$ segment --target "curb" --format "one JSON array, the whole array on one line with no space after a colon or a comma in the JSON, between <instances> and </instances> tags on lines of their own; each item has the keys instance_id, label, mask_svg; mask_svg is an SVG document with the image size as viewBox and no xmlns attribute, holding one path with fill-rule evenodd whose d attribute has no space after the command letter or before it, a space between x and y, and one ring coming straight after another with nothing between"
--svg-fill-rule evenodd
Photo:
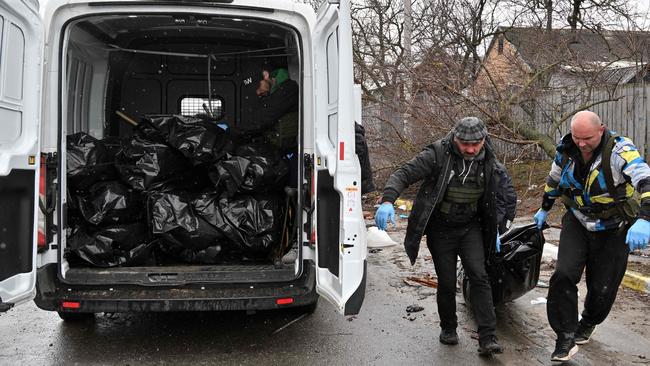
<instances>
[{"instance_id":1,"label":"curb","mask_svg":"<svg viewBox=\"0 0 650 366\"><path fill-rule=\"evenodd\" d=\"M622 282L622 286L626 287L645 294L650 294L650 277L646 277L639 273L631 271L626 271Z\"/></svg>"},{"instance_id":2,"label":"curb","mask_svg":"<svg viewBox=\"0 0 650 366\"><path fill-rule=\"evenodd\" d=\"M622 281L621 286L631 289L644 294L650 294L650 277L647 277L640 273L628 270L627 270ZM548 242L544 244L542 256L542 261L547 263L553 260L557 260L557 246Z\"/></svg>"}]
</instances>

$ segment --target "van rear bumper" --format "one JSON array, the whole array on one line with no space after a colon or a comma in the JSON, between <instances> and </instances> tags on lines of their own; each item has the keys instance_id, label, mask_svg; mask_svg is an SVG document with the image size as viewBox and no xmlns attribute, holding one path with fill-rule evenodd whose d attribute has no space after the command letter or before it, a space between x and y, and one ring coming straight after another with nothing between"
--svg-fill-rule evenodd
<instances>
[{"instance_id":1,"label":"van rear bumper","mask_svg":"<svg viewBox=\"0 0 650 366\"><path fill-rule=\"evenodd\" d=\"M37 294L34 301L38 307L44 310L83 313L118 312L203 311L242 310L262 310L304 306L313 304L318 298L315 288L316 282L314 264L310 261L303 261L303 274L293 281L255 284L210 285L156 286L122 285L85 286L69 285L61 282L57 275L56 264L46 265L38 270L37 283ZM64 302L78 303L78 307L74 308L63 307ZM277 304L278 299L287 299L293 299L289 304Z\"/></svg>"}]
</instances>

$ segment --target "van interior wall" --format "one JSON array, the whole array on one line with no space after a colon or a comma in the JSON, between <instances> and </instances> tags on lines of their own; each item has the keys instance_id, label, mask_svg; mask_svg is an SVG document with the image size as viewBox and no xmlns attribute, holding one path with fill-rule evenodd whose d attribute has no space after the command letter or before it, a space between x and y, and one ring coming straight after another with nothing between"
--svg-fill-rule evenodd
<instances>
[{"instance_id":1,"label":"van interior wall","mask_svg":"<svg viewBox=\"0 0 650 366\"><path fill-rule=\"evenodd\" d=\"M184 56L180 54L234 53L257 48L262 49L278 47L277 39L260 37L261 41L224 40L217 38L205 38L204 30L194 36L186 30L184 40L151 41L160 37L142 37L142 30L138 30L140 37L132 36L128 42L110 38L108 34L100 34L97 28L85 26L72 29L67 50L68 90L67 120L69 136L81 132L111 142L113 146L103 147L108 150L117 148L114 142L133 137L137 130L116 113L118 111L139 122L147 115L180 115L182 98L193 97L205 99L208 94L208 58ZM264 69L279 67L289 68L290 75L301 74L296 68L300 64L296 44L287 45L283 41L296 39L287 30L281 45L294 55L277 57L271 54L267 57L217 57L210 62L211 98L216 102L220 112L214 123L224 124L234 129L256 122L252 119L264 102L255 93ZM283 156L277 155L289 163L289 178L276 181L277 187L266 187L257 193L271 192L275 195L286 194L276 201L283 215L274 220L278 233L274 234L286 246L289 239L299 241L298 224L301 220L295 190L298 185L298 158L288 160ZM279 258L287 251L288 247L267 257L266 262L277 266ZM130 52L124 49L163 51L167 54L154 54ZM80 65L84 65L93 77L80 78ZM259 260L242 257L245 263L260 264ZM75 262L70 265L87 267L89 263ZM176 260L163 265L179 265ZM296 273L300 261L296 259L295 264ZM291 213L287 215L288 205L292 206ZM202 166L198 164L193 170L200 170ZM94 232L103 228L95 225ZM142 235L131 231L131 236ZM188 235L187 240L198 239ZM91 107L100 103L102 108ZM262 212L269 208L260 206ZM289 152L298 153L293 147ZM288 193L293 188L292 198ZM294 273L294 263L290 272Z\"/></svg>"},{"instance_id":2,"label":"van interior wall","mask_svg":"<svg viewBox=\"0 0 650 366\"><path fill-rule=\"evenodd\" d=\"M137 54L126 57L119 53L112 53L110 61L112 71L108 83L114 87L107 103L107 120L112 121L118 120L120 123L112 123L112 135L124 136L129 134L130 127L119 120L114 111L119 110L131 116L138 116L158 114L181 114L181 98L186 97L208 97L207 60L200 58L187 58L178 56L145 55ZM242 58L229 58L211 61L211 98L220 105L220 121L231 126L247 127L255 123L256 112L262 108L263 100L255 94L264 69L272 70L279 67L289 67L285 60L266 60ZM298 73L290 69L290 73Z\"/></svg>"}]
</instances>

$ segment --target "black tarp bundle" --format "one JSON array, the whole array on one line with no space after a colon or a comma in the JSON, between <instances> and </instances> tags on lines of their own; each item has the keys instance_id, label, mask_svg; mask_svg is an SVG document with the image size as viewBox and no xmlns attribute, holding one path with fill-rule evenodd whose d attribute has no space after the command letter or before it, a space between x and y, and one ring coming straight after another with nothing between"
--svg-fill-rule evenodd
<instances>
[{"instance_id":1,"label":"black tarp bundle","mask_svg":"<svg viewBox=\"0 0 650 366\"><path fill-rule=\"evenodd\" d=\"M201 256L200 251L212 248L210 253L223 252L238 252L247 258L254 259L267 258L271 253L274 244L278 242L281 211L280 198L257 199L251 196L243 196L235 198L221 197L214 192L204 192L192 199L187 194L155 192L150 195L150 212L153 233L158 235L162 240L165 251L186 257Z\"/></svg>"},{"instance_id":2,"label":"black tarp bundle","mask_svg":"<svg viewBox=\"0 0 650 366\"><path fill-rule=\"evenodd\" d=\"M227 241L220 231L195 213L189 193L181 191L172 191L168 192L151 192L148 197L149 203L150 221L153 234L161 238L161 248L167 255L175 256L186 262L215 263L220 260L220 255Z\"/></svg>"},{"instance_id":3,"label":"black tarp bundle","mask_svg":"<svg viewBox=\"0 0 650 366\"><path fill-rule=\"evenodd\" d=\"M106 182L98 182L89 187L87 191L76 196L77 200L77 206L84 219L89 223L95 225L99 225L123 223L136 221L140 217L142 204L140 194L122 183L118 181L110 181Z\"/></svg>"},{"instance_id":4,"label":"black tarp bundle","mask_svg":"<svg viewBox=\"0 0 650 366\"><path fill-rule=\"evenodd\" d=\"M152 250L161 250L166 257L189 263L218 263L228 259L267 259L280 241L284 202L280 193L286 183L289 160L268 145L248 143L234 149L230 134L210 121L179 116L155 116L143 120L132 135L123 139L111 138L98 140L89 135L81 133L68 136L68 178L75 189L69 191L70 210L69 249L80 258L93 265L104 267L142 263L144 255L153 256ZM121 236L128 229L136 230L132 239Z\"/></svg>"},{"instance_id":5,"label":"black tarp bundle","mask_svg":"<svg viewBox=\"0 0 650 366\"><path fill-rule=\"evenodd\" d=\"M79 225L74 225L69 229L67 242L70 251L85 261L97 267L113 267L123 265L141 265L146 263L151 259L151 255L155 242L148 239L147 229L145 224L132 224L108 226L93 232L89 230L87 226Z\"/></svg>"},{"instance_id":6,"label":"black tarp bundle","mask_svg":"<svg viewBox=\"0 0 650 366\"><path fill-rule=\"evenodd\" d=\"M85 133L79 132L68 136L66 142L66 148L67 184L72 191L76 191L83 190L97 182L113 179L117 176L114 167L114 157L111 150L106 148L103 142Z\"/></svg>"},{"instance_id":7,"label":"black tarp bundle","mask_svg":"<svg viewBox=\"0 0 650 366\"><path fill-rule=\"evenodd\" d=\"M257 198L247 195L230 198L226 196L219 196L213 193L205 193L193 200L192 204L195 210L196 214L218 229L223 235L229 239L229 244L241 252L248 258L256 259L268 257L271 253L274 245L279 242L282 212L280 199L276 196L271 195L266 198Z\"/></svg>"},{"instance_id":8,"label":"black tarp bundle","mask_svg":"<svg viewBox=\"0 0 650 366\"><path fill-rule=\"evenodd\" d=\"M216 163L209 171L209 175L216 187L225 189L229 196L233 196L237 193L244 193L259 192L263 190L276 189L284 186L284 181L289 171L288 163L285 158L264 145L256 144L249 144L238 147L235 153Z\"/></svg>"},{"instance_id":9,"label":"black tarp bundle","mask_svg":"<svg viewBox=\"0 0 650 366\"><path fill-rule=\"evenodd\" d=\"M144 139L138 136L132 136L122 141L122 150L116 166L121 175L122 179L133 188L139 190L147 190L152 184L164 181L190 168L191 164L180 154L169 146L165 144Z\"/></svg>"},{"instance_id":10,"label":"black tarp bundle","mask_svg":"<svg viewBox=\"0 0 650 366\"><path fill-rule=\"evenodd\" d=\"M186 158L191 161L193 165L197 165L216 161L230 149L232 144L226 131L213 122L199 118L176 115L163 115L161 116L151 116L142 120L138 126L140 134L154 141L165 143L179 152Z\"/></svg>"}]
</instances>

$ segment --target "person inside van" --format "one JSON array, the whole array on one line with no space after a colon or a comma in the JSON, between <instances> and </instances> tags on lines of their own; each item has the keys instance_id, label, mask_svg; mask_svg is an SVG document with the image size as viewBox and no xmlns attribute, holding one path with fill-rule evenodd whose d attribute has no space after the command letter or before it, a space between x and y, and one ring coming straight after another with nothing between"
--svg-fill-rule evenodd
<instances>
[{"instance_id":1,"label":"person inside van","mask_svg":"<svg viewBox=\"0 0 650 366\"><path fill-rule=\"evenodd\" d=\"M256 114L256 122L259 127L263 129L271 127L280 118L292 112L298 112L299 90L297 82L289 78L289 74L287 68L277 68L271 71L267 70L263 70L261 79L256 90L256 94L260 99L261 103L261 107Z\"/></svg>"}]
</instances>

